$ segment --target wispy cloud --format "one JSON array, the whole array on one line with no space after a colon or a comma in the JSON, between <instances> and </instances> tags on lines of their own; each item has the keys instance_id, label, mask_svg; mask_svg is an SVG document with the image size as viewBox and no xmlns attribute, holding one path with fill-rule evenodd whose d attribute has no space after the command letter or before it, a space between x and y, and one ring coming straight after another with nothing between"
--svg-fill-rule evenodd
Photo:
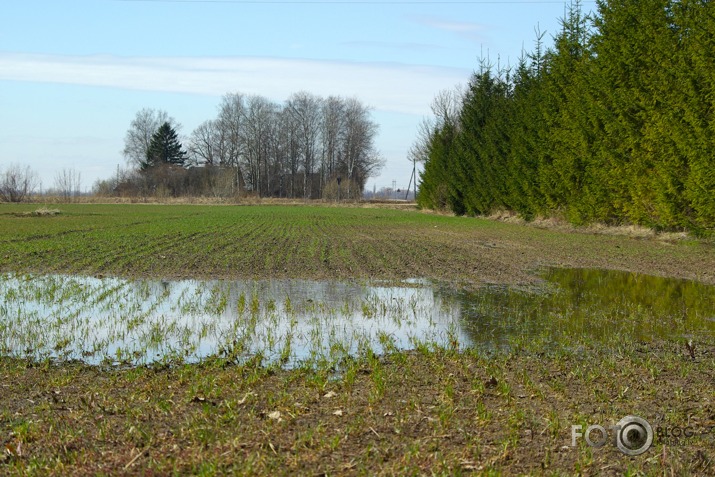
<instances>
[{"instance_id":1,"label":"wispy cloud","mask_svg":"<svg viewBox=\"0 0 715 477\"><path fill-rule=\"evenodd\" d=\"M434 16L411 16L412 20L420 24L436 29L456 34L461 37L470 41L485 41L486 38L484 34L485 26L479 23L458 21L450 20L442 17Z\"/></svg>"},{"instance_id":2,"label":"wispy cloud","mask_svg":"<svg viewBox=\"0 0 715 477\"><path fill-rule=\"evenodd\" d=\"M366 48L364 47L373 48L421 52L443 50L447 49L446 47L433 44L422 43L396 42L366 41L351 41L347 42L342 42L341 45L349 47Z\"/></svg>"},{"instance_id":3,"label":"wispy cloud","mask_svg":"<svg viewBox=\"0 0 715 477\"><path fill-rule=\"evenodd\" d=\"M92 56L72 56L13 53L0 53L0 80L73 84L151 91L179 92L220 96L228 92L238 91L249 94L257 94L281 101L296 91L305 90L323 96L332 95L355 96L365 103L379 110L425 115L435 93L465 80L471 72L461 69L393 63L377 63L275 58L236 57L123 57L102 55Z\"/></svg>"}]
</instances>

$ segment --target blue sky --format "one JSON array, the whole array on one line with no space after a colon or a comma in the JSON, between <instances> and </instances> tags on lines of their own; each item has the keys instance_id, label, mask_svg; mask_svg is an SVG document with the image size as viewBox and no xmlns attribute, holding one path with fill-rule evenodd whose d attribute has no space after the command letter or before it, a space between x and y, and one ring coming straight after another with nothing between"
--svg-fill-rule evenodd
<instances>
[{"instance_id":1,"label":"blue sky","mask_svg":"<svg viewBox=\"0 0 715 477\"><path fill-rule=\"evenodd\" d=\"M380 176L369 180L368 187L407 186L412 168L406 157L423 117L429 116L431 99L441 90L467 83L482 55L495 62L515 64L524 48L532 52L537 24L549 45L564 14L564 2L496 1L449 2L399 1L336 1L147 0L1 0L0 17L0 170L12 163L28 164L40 174L45 189L53 186L55 173L71 167L82 174L82 188L90 188L96 179L109 177L126 163L121 153L125 133L137 111L143 108L164 109L182 125L180 133L187 136L203 121L214 118L222 95L231 92L260 95L281 103L294 93L303 90L326 98L329 94L356 98L373 109L373 118L381 128L375 144L387 162Z\"/></svg>"}]
</instances>

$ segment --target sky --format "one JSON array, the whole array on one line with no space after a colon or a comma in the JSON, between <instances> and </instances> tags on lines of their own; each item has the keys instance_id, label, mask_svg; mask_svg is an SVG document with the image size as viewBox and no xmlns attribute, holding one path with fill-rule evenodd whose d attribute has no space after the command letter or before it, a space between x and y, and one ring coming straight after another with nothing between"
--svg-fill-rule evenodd
<instances>
[{"instance_id":1,"label":"sky","mask_svg":"<svg viewBox=\"0 0 715 477\"><path fill-rule=\"evenodd\" d=\"M81 174L82 190L90 190L97 179L108 179L128 164L122 154L125 134L137 112L144 108L164 110L181 125L180 134L188 137L200 123L216 117L222 95L235 92L263 96L281 104L292 94L303 90L322 97L333 95L357 99L372 109L372 119L380 126L375 144L386 164L379 176L368 180L367 188L407 187L413 169L407 154L415 140L420 122L430 115L430 104L438 92L467 84L482 57L497 65L516 64L522 52L533 52L537 28L550 46L564 15L564 1L393 1L343 0L323 1L163 0L1 0L0 9L0 172L12 164L28 165L41 176L43 190L53 187L57 173L71 168Z\"/></svg>"}]
</instances>

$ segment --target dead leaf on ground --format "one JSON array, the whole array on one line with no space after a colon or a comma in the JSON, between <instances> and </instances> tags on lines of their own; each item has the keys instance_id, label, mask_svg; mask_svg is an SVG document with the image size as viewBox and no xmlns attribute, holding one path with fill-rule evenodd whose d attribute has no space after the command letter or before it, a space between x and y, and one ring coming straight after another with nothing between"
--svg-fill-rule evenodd
<instances>
[{"instance_id":1,"label":"dead leaf on ground","mask_svg":"<svg viewBox=\"0 0 715 477\"><path fill-rule=\"evenodd\" d=\"M14 457L21 457L22 455L22 442L18 442L17 446L16 446L11 443L6 443L5 446L6 452L10 455Z\"/></svg>"},{"instance_id":2,"label":"dead leaf on ground","mask_svg":"<svg viewBox=\"0 0 715 477\"><path fill-rule=\"evenodd\" d=\"M205 403L214 406L216 405L216 403L202 396L194 396L191 400L190 402L195 403Z\"/></svg>"},{"instance_id":3,"label":"dead leaf on ground","mask_svg":"<svg viewBox=\"0 0 715 477\"><path fill-rule=\"evenodd\" d=\"M248 392L243 396L244 397L237 402L238 405L242 405L246 403L247 399L250 397L255 396L255 393L251 392Z\"/></svg>"}]
</instances>

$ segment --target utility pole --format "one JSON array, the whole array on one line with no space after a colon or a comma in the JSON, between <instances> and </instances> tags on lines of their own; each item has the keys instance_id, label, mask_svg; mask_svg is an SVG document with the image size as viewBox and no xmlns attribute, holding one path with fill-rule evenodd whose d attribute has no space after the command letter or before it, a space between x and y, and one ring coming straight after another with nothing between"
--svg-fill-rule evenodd
<instances>
[{"instance_id":1,"label":"utility pole","mask_svg":"<svg viewBox=\"0 0 715 477\"><path fill-rule=\"evenodd\" d=\"M413 168L409 183L406 191L405 200L407 200L409 195L411 184L412 186L413 180L414 182L414 199L416 202L416 159L413 158Z\"/></svg>"}]
</instances>

